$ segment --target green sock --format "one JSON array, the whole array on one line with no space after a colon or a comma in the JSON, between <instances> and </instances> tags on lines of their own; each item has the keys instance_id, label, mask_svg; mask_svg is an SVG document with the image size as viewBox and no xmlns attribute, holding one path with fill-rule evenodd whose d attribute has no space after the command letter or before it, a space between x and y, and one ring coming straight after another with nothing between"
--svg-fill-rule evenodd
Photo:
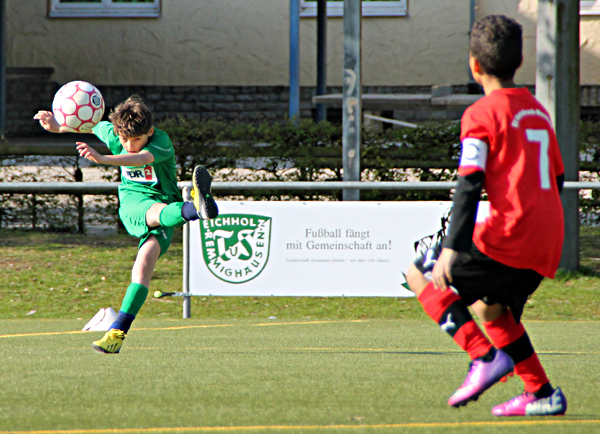
<instances>
[{"instance_id":1,"label":"green sock","mask_svg":"<svg viewBox=\"0 0 600 434\"><path fill-rule=\"evenodd\" d=\"M159 216L159 220L162 227L173 228L182 226L187 222L182 216L181 212L184 202L177 202L169 204L164 208L163 208Z\"/></svg>"},{"instance_id":2,"label":"green sock","mask_svg":"<svg viewBox=\"0 0 600 434\"><path fill-rule=\"evenodd\" d=\"M131 283L127 290L121 306L120 311L135 316L139 311L143 305L150 290L143 285L136 283Z\"/></svg>"}]
</instances>

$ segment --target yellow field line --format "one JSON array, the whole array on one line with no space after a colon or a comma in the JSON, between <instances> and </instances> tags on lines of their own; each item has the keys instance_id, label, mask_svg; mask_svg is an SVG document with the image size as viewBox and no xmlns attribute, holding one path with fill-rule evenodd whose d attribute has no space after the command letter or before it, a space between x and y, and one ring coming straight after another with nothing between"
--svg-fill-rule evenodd
<instances>
[{"instance_id":1,"label":"yellow field line","mask_svg":"<svg viewBox=\"0 0 600 434\"><path fill-rule=\"evenodd\" d=\"M255 324L255 326L263 326L286 325L292 325L315 324L332 323L341 322L363 322L366 320L345 320L339 321L324 320L320 321L309 321L311 322L303 321L294 322L276 323L278 322L263 323Z\"/></svg>"},{"instance_id":2,"label":"yellow field line","mask_svg":"<svg viewBox=\"0 0 600 434\"><path fill-rule=\"evenodd\" d=\"M394 351L406 353L406 350L399 348L346 348L340 347L336 348L330 347L317 348L319 347L311 348L308 347L304 348L281 348L286 350L325 351L339 352L344 351L360 351L383 352L394 352ZM587 351L536 351L537 354L550 354L573 355L589 355L600 354L600 352L594 351L591 352ZM449 353L464 354L464 351L459 349L436 349L427 348L415 350L412 352L440 352ZM271 348L263 348L266 349L273 349Z\"/></svg>"},{"instance_id":3,"label":"yellow field line","mask_svg":"<svg viewBox=\"0 0 600 434\"><path fill-rule=\"evenodd\" d=\"M136 328L135 331L154 330L176 330L198 328L227 327L242 326L241 324L216 324L214 325L197 325L177 326L167 327L145 328ZM91 333L87 331L65 331L63 332L48 332L32 333L12 334L0 335L0 338L23 337L53 335L70 334ZM329 323L342 322L362 322L365 320L351 320L347 321L306 321L296 322L274 323L264 323L254 324L251 326L263 326L286 325L308 325Z\"/></svg>"},{"instance_id":4,"label":"yellow field line","mask_svg":"<svg viewBox=\"0 0 600 434\"><path fill-rule=\"evenodd\" d=\"M224 427L174 427L150 428L95 429L51 430L21 431L0 431L0 434L91 434L114 433L124 434L129 433L174 432L211 432L230 431L285 430L312 430L319 429L323 430L336 429L371 429L402 428L406 429L415 428L423 428L427 429L438 428L450 428L488 426L509 426L516 427L523 426L599 424L600 420L571 420L560 418L548 420L527 420L464 422L436 423L415 423L393 424L353 425L289 425L238 426Z\"/></svg>"},{"instance_id":5,"label":"yellow field line","mask_svg":"<svg viewBox=\"0 0 600 434\"><path fill-rule=\"evenodd\" d=\"M435 354L433 353L455 354L459 355L464 354L464 351L457 349L447 349L443 348L437 349L428 348L412 350L408 350L400 348L348 348L340 347L336 348L332 347L297 347L277 347L273 348L269 347L252 347L244 351L267 351L271 350L280 351L302 351L306 352L323 351L334 353L350 352L393 353L400 353L404 355L408 355L428 353ZM596 351L585 352L581 351L536 351L537 354L546 355L560 354L561 355L598 355L600 352ZM130 346L127 350L140 350L144 351L151 350L162 350L166 348L162 347L140 347ZM221 347L188 347L183 348L187 350L217 350ZM89 348L86 346L73 348L77 349Z\"/></svg>"},{"instance_id":6,"label":"yellow field line","mask_svg":"<svg viewBox=\"0 0 600 434\"><path fill-rule=\"evenodd\" d=\"M233 324L215 324L213 325L202 325L180 326L165 327L147 328L137 328L134 330L139 331L146 331L167 330L177 330L195 328L201 328L224 327L228 327L237 326Z\"/></svg>"},{"instance_id":7,"label":"yellow field line","mask_svg":"<svg viewBox=\"0 0 600 434\"><path fill-rule=\"evenodd\" d=\"M240 327L244 325L240 324L218 324L208 325L195 325L147 328L136 328L136 331L177 330L199 328L234 327ZM308 321L286 322L275 322L252 324L251 326L261 327L262 326L305 325L323 324L345 322L365 322L368 320L350 320L334 321L328 320L326 321ZM397 348L378 349L368 348L286 348L291 350L322 351L370 351L375 352L398 351L403 351ZM65 331L63 332L51 332L29 333L0 335L0 338L25 337L42 336L71 334L78 334L91 333L88 331ZM538 354L570 354L593 355L599 354L599 352L556 351L537 351ZM425 351L438 352L440 351L462 353L460 350L434 349L422 349L421 352ZM147 348L137 348L140 349L149 349Z\"/></svg>"},{"instance_id":8,"label":"yellow field line","mask_svg":"<svg viewBox=\"0 0 600 434\"><path fill-rule=\"evenodd\" d=\"M21 337L52 335L73 334L87 333L89 332L77 331L66 331L64 332L51 332L33 333L11 334L4 335L0 335L0 338Z\"/></svg>"}]
</instances>

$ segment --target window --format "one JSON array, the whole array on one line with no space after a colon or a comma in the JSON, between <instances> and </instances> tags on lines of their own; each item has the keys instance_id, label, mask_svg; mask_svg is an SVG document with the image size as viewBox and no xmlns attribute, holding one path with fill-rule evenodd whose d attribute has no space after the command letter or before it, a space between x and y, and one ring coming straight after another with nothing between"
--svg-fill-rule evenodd
<instances>
[{"instance_id":1,"label":"window","mask_svg":"<svg viewBox=\"0 0 600 434\"><path fill-rule=\"evenodd\" d=\"M581 0L580 3L580 15L600 15L600 1L591 1Z\"/></svg>"},{"instance_id":2,"label":"window","mask_svg":"<svg viewBox=\"0 0 600 434\"><path fill-rule=\"evenodd\" d=\"M158 17L160 14L160 0L48 0L49 4L49 17Z\"/></svg>"},{"instance_id":3,"label":"window","mask_svg":"<svg viewBox=\"0 0 600 434\"><path fill-rule=\"evenodd\" d=\"M380 1L362 0L362 16L406 16L407 12L407 0L386 0ZM301 0L301 9L300 13L302 17L312 17L317 15L317 2L314 0ZM343 0L327 0L327 15L331 17L339 16L343 16Z\"/></svg>"}]
</instances>

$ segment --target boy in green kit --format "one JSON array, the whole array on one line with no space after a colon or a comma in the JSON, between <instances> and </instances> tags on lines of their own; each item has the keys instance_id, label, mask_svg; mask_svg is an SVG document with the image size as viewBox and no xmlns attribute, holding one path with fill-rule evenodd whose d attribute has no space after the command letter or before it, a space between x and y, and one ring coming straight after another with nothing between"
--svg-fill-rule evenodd
<instances>
[{"instance_id":1,"label":"boy in green kit","mask_svg":"<svg viewBox=\"0 0 600 434\"><path fill-rule=\"evenodd\" d=\"M193 173L192 201L184 202L177 185L175 155L172 143L167 134L153 126L153 115L141 98L136 94L117 106L109 116L110 122L100 122L91 131L108 146L113 155L103 155L84 142L76 142L80 156L99 164L106 164L121 167L121 184L118 191L120 204L119 215L129 234L140 239L137 256L133 266L131 283L128 287L117 318L103 338L93 343L92 348L103 353L118 353L135 317L143 305L149 292L150 281L158 258L168 250L174 229L194 220L215 218L218 214L218 207L211 194L211 176L204 166L196 166ZM64 132L50 111L40 111L34 117L46 131L57 133Z\"/></svg>"}]
</instances>

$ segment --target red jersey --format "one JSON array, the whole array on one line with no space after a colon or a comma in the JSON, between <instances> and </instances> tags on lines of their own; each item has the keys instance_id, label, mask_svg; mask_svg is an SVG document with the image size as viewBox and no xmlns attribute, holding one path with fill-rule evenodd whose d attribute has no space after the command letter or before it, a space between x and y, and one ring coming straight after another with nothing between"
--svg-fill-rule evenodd
<instances>
[{"instance_id":1,"label":"red jersey","mask_svg":"<svg viewBox=\"0 0 600 434\"><path fill-rule=\"evenodd\" d=\"M458 175L464 176L477 171L485 171L484 187L490 203L490 215L485 221L477 223L473 234L473 241L480 251L495 260L511 267L532 269L544 276L554 277L561 255L564 233L563 210L555 178L565 172L557 140L548 113L526 88L507 88L494 91L468 108L463 115L461 136L462 152Z\"/></svg>"}]
</instances>

